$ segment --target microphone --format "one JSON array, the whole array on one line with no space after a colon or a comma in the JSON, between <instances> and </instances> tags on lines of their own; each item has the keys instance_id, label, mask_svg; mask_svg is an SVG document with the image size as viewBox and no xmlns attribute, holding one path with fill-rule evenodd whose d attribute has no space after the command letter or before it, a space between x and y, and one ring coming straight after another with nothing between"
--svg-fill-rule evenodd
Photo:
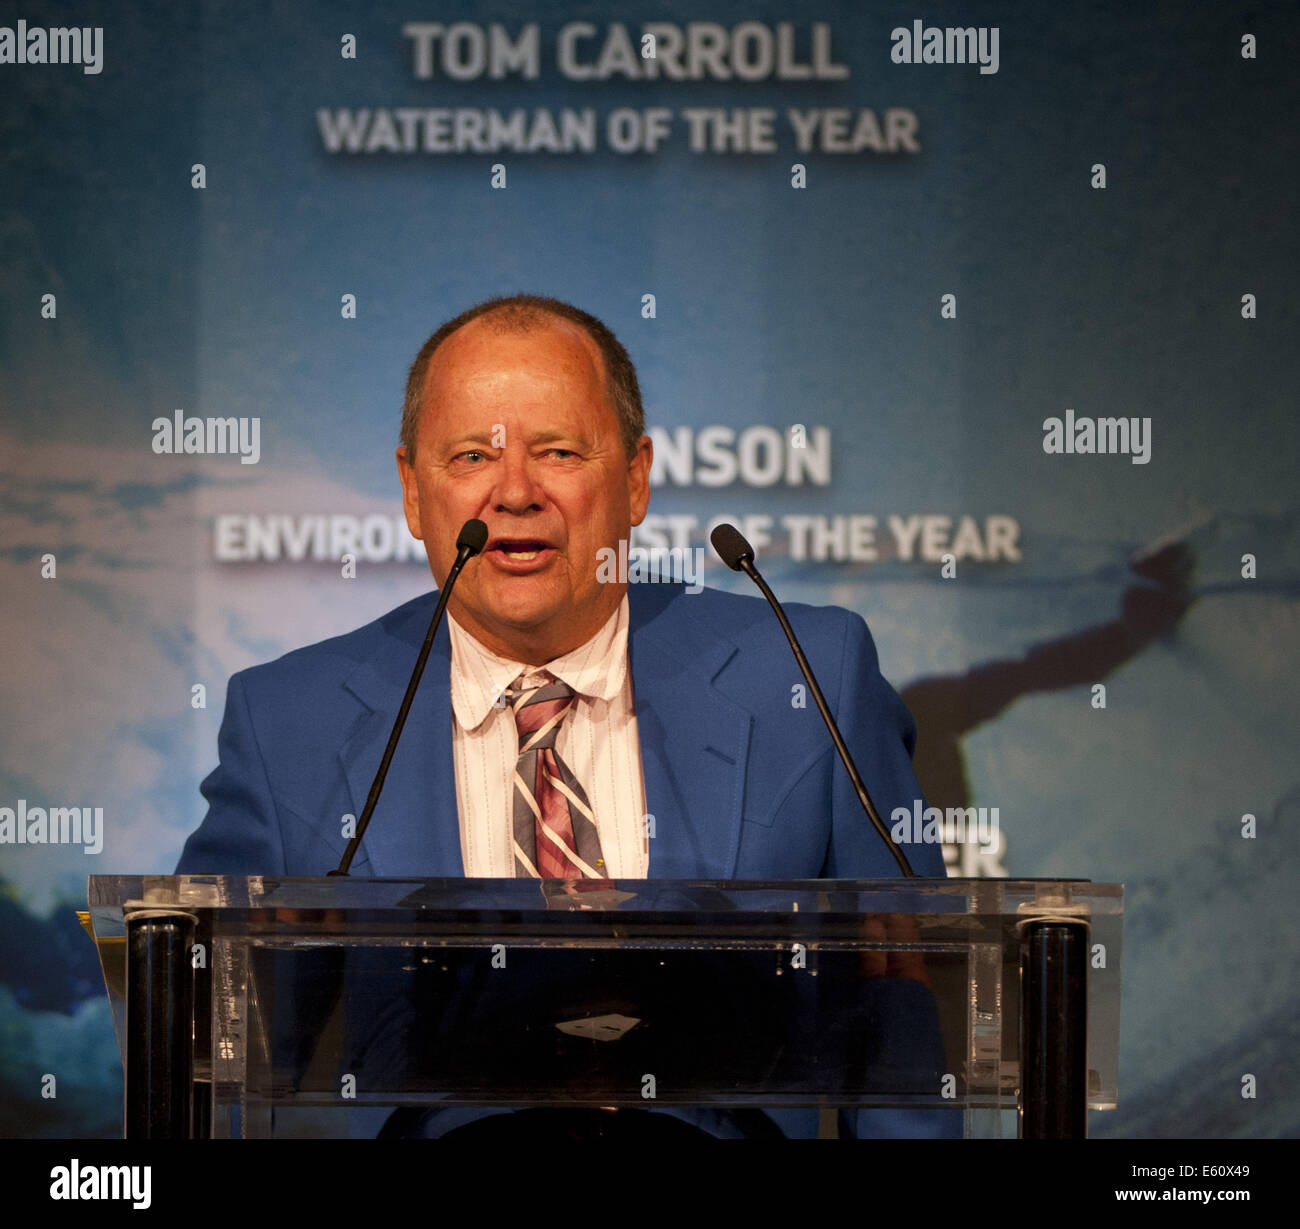
<instances>
[{"instance_id":1,"label":"microphone","mask_svg":"<svg viewBox=\"0 0 1300 1229\"><path fill-rule=\"evenodd\" d=\"M733 525L725 523L716 527L710 536L711 543L721 560L732 570L744 572L761 590L780 622L800 669L849 776L858 799L879 835L890 851L904 876L915 878L915 873L897 844L892 840L871 799L823 696L804 653L780 604L754 565L754 553L750 544Z\"/></svg>"},{"instance_id":2,"label":"microphone","mask_svg":"<svg viewBox=\"0 0 1300 1229\"><path fill-rule=\"evenodd\" d=\"M457 557L449 572L420 651L381 761L354 833L337 868L329 872L329 876L346 876L368 826L384 785L388 770L429 656L436 633L452 590L463 567L468 560L482 551L488 539L488 530L483 521L472 517L463 526L457 539Z\"/></svg>"}]
</instances>

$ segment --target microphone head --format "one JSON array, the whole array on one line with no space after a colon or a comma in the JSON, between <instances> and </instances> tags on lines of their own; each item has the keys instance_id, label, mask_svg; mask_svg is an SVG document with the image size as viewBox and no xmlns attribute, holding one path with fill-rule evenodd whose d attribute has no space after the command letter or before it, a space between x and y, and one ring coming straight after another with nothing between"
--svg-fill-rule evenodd
<instances>
[{"instance_id":1,"label":"microphone head","mask_svg":"<svg viewBox=\"0 0 1300 1229\"><path fill-rule=\"evenodd\" d=\"M740 571L744 562L753 560L754 554L752 547L740 532L732 524L724 523L715 527L710 536L711 543L719 557L730 569Z\"/></svg>"},{"instance_id":2,"label":"microphone head","mask_svg":"<svg viewBox=\"0 0 1300 1229\"><path fill-rule=\"evenodd\" d=\"M488 529L484 522L476 518L470 518L462 527L457 540L457 552L467 551L469 557L479 554L483 549L488 539Z\"/></svg>"}]
</instances>

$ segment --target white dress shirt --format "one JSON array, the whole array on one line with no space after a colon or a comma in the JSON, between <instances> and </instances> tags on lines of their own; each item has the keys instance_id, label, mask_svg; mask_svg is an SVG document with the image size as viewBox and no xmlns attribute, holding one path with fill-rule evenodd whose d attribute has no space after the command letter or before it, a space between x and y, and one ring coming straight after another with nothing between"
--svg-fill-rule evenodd
<instances>
[{"instance_id":1,"label":"white dress shirt","mask_svg":"<svg viewBox=\"0 0 1300 1229\"><path fill-rule=\"evenodd\" d=\"M514 877L512 818L515 768L518 756L518 738L513 709L501 696L521 673L526 679L542 668L572 688L576 697L560 726L555 749L582 786L591 804L609 878L646 878L649 859L644 785L628 652L628 601L626 596L600 631L582 646L537 668L489 652L449 614L454 762L462 857L467 877Z\"/></svg>"}]
</instances>

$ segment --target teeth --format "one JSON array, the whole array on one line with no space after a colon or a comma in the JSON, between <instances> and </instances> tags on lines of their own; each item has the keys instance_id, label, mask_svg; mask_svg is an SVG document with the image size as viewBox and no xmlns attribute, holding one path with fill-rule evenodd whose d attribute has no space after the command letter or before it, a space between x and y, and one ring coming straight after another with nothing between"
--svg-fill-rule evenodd
<instances>
[{"instance_id":1,"label":"teeth","mask_svg":"<svg viewBox=\"0 0 1300 1229\"><path fill-rule=\"evenodd\" d=\"M510 558L517 560L528 560L535 559L540 552L536 550L531 551L521 552L504 551L504 553Z\"/></svg>"}]
</instances>

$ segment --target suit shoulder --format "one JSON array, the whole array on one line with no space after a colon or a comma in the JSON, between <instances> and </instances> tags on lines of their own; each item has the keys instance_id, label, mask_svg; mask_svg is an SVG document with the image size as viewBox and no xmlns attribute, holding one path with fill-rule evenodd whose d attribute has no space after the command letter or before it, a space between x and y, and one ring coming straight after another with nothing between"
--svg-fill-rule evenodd
<instances>
[{"instance_id":1,"label":"suit shoulder","mask_svg":"<svg viewBox=\"0 0 1300 1229\"><path fill-rule=\"evenodd\" d=\"M784 641L784 635L775 614L762 596L730 593L705 587L699 594L684 594L682 600L687 603L687 609L720 635L749 636ZM800 640L843 642L847 636L867 634L866 623L859 614L835 605L818 606L800 602L783 603L783 607Z\"/></svg>"}]
</instances>

